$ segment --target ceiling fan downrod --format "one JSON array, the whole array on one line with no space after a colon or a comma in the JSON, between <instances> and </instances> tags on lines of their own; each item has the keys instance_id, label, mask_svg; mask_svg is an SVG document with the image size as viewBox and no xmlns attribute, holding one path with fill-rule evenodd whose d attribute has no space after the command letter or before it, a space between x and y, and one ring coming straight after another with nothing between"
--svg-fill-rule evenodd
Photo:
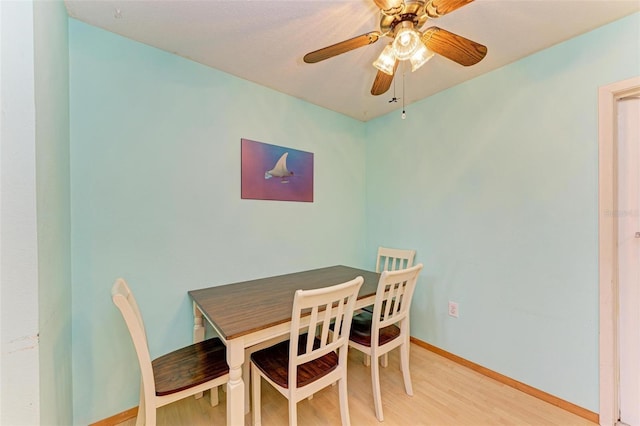
<instances>
[{"instance_id":1,"label":"ceiling fan downrod","mask_svg":"<svg viewBox=\"0 0 640 426\"><path fill-rule=\"evenodd\" d=\"M402 113L401 117L403 120L406 119L405 104L405 78L404 65L403 67L403 77L402 86L403 84L402 91Z\"/></svg>"},{"instance_id":2,"label":"ceiling fan downrod","mask_svg":"<svg viewBox=\"0 0 640 426\"><path fill-rule=\"evenodd\" d=\"M380 9L382 13L386 15L391 16L395 15L401 12L404 7L404 2L401 0L374 0L374 2L379 9Z\"/></svg>"}]
</instances>

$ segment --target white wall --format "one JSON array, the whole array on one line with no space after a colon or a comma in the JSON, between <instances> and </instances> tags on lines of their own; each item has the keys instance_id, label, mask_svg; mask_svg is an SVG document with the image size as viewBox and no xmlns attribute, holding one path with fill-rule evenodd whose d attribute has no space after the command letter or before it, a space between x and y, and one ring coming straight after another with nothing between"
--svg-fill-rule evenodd
<instances>
[{"instance_id":1,"label":"white wall","mask_svg":"<svg viewBox=\"0 0 640 426\"><path fill-rule=\"evenodd\" d=\"M36 195L36 158L34 64L33 4L29 2L10 2L0 1L0 55L1 65L0 94L1 109L0 122L0 290L0 330L1 334L0 357L0 423L8 425L39 425L40 414L39 385L38 305L38 261Z\"/></svg>"},{"instance_id":2,"label":"white wall","mask_svg":"<svg viewBox=\"0 0 640 426\"><path fill-rule=\"evenodd\" d=\"M71 360L71 293L70 264L68 68L67 16L63 1L25 2L0 2L2 53L1 97L2 101L1 143L1 276L1 327L2 343L0 424L55 425L72 424Z\"/></svg>"}]
</instances>

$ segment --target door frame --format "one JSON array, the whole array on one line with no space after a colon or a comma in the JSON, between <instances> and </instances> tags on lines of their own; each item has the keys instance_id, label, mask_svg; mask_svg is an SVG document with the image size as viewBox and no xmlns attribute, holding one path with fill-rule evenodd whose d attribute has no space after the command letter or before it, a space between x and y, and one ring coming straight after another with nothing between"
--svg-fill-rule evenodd
<instances>
[{"instance_id":1,"label":"door frame","mask_svg":"<svg viewBox=\"0 0 640 426\"><path fill-rule=\"evenodd\" d=\"M599 147L599 313L599 419L600 425L613 426L619 418L618 377L619 360L618 353L618 282L617 229L618 225L617 200L617 101L627 96L640 93L640 77L635 77L630 79L604 86L599 88L598 99Z\"/></svg>"}]
</instances>

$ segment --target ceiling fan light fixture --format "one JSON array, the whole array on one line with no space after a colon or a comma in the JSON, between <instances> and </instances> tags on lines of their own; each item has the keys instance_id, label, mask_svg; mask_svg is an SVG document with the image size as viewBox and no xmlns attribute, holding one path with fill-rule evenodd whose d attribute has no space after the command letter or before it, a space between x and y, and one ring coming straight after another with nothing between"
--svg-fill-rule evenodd
<instances>
[{"instance_id":1,"label":"ceiling fan light fixture","mask_svg":"<svg viewBox=\"0 0 640 426\"><path fill-rule=\"evenodd\" d=\"M373 66L379 70L389 75L393 75L396 58L391 44L388 44L383 50L377 59L373 62Z\"/></svg>"},{"instance_id":2,"label":"ceiling fan light fixture","mask_svg":"<svg viewBox=\"0 0 640 426\"><path fill-rule=\"evenodd\" d=\"M404 25L397 32L392 43L394 54L400 60L406 60L410 58L422 44L419 33L413 29L412 24L408 25ZM406 21L401 24L406 24Z\"/></svg>"},{"instance_id":3,"label":"ceiling fan light fixture","mask_svg":"<svg viewBox=\"0 0 640 426\"><path fill-rule=\"evenodd\" d=\"M412 73L418 69L428 61L434 56L434 52L430 51L422 42L417 49L415 53L410 57L410 61L412 66Z\"/></svg>"}]
</instances>

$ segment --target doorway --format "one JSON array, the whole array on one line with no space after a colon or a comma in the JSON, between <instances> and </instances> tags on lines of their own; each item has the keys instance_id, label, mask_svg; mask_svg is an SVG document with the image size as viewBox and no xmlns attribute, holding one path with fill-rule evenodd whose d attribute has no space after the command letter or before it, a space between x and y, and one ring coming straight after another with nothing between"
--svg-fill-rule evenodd
<instances>
[{"instance_id":1,"label":"doorway","mask_svg":"<svg viewBox=\"0 0 640 426\"><path fill-rule=\"evenodd\" d=\"M619 295L618 299L619 313L618 317L619 345L619 420L623 425L640 426L640 195L640 175L639 171L640 159L639 141L640 137L640 95L628 96L617 101L618 117L618 268Z\"/></svg>"},{"instance_id":2,"label":"doorway","mask_svg":"<svg viewBox=\"0 0 640 426\"><path fill-rule=\"evenodd\" d=\"M640 291L639 266L640 240L635 233L640 231L640 208L638 203L640 187L638 169L639 158L638 141L638 106L636 97L640 96L640 78L634 78L600 88L599 95L599 267L600 313L600 424L609 426L623 422L632 426L640 426L640 368L639 364L640 354L640 315Z\"/></svg>"}]
</instances>

